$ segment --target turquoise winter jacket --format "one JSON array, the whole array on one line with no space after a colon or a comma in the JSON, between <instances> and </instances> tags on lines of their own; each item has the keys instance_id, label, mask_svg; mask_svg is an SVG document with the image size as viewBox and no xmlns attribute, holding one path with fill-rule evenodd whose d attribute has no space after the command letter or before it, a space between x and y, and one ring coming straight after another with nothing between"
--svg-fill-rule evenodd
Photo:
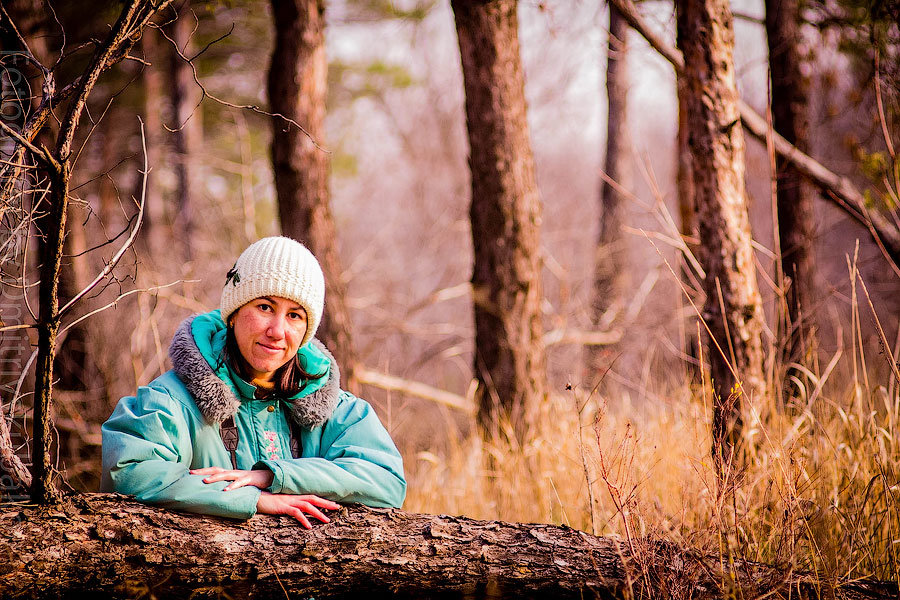
<instances>
[{"instance_id":1,"label":"turquoise winter jacket","mask_svg":"<svg viewBox=\"0 0 900 600\"><path fill-rule=\"evenodd\" d=\"M231 469L231 458L222 441L219 426L231 414L240 435L236 456L238 469L270 469L275 476L267 492L291 494L313 494L338 502L355 502L378 507L401 506L407 492L401 456L369 403L339 389L339 371L332 355L315 339L297 351L307 372L324 375L308 381L295 397L255 399L255 387L242 379L219 358L225 342L225 325L218 310L186 319L177 330L169 349L173 369L138 389L136 395L122 398L102 429L103 471L101 489L135 496L140 501L193 512L243 519L253 516L261 490L251 485L224 492L227 481L205 484L202 476L188 474L190 469L215 466ZM300 435L301 458L293 459L290 450L291 431L287 421L292 418Z\"/></svg>"}]
</instances>

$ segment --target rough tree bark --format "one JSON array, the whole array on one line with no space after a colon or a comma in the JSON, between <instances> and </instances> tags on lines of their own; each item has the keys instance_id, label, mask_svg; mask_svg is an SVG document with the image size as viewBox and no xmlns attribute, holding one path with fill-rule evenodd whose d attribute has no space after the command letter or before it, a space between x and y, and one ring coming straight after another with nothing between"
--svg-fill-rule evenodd
<instances>
[{"instance_id":1,"label":"rough tree bark","mask_svg":"<svg viewBox=\"0 0 900 600\"><path fill-rule=\"evenodd\" d=\"M678 202L680 235L685 246L681 254L681 279L692 302L699 303L701 285L695 267L699 236L697 230L697 223L694 193L693 170L689 141L689 131L686 92L686 86L682 74L676 74L678 110L678 125L676 141L676 187ZM686 370L691 380L698 380L700 375L698 342L693 331L684 331L683 342L684 354L695 362L685 361Z\"/></svg>"},{"instance_id":2,"label":"rough tree bark","mask_svg":"<svg viewBox=\"0 0 900 600\"><path fill-rule=\"evenodd\" d=\"M680 75L677 80L678 116L678 127L676 145L676 183L680 222L680 232L683 237L695 239L697 235L696 212L694 198L693 171L689 140L689 133L686 91L686 84ZM697 244L685 242L692 252L696 251Z\"/></svg>"},{"instance_id":3,"label":"rough tree bark","mask_svg":"<svg viewBox=\"0 0 900 600\"><path fill-rule=\"evenodd\" d=\"M721 572L719 559L701 556L664 542L624 542L612 537L598 537L562 526L483 521L459 517L425 515L355 506L331 514L332 522L304 530L291 518L262 516L243 522L155 509L110 493L76 496L70 506L51 511L28 507L4 506L0 515L0 594L11 598L152 597L161 600L192 597L357 599L363 589L367 598L459 597L585 598L669 597L681 591L694 598L723 597L722 584L734 595L749 598L763 593L772 598L892 598L898 594L897 584L867 581L838 586L824 578L737 560L729 576Z\"/></svg>"},{"instance_id":4,"label":"rough tree bark","mask_svg":"<svg viewBox=\"0 0 900 600\"><path fill-rule=\"evenodd\" d=\"M57 389L84 391L92 388L99 379L96 365L89 346L90 334L90 321L85 321L69 329L64 341L57 346L54 368L56 375L54 384ZM58 294L60 303L64 305L79 292L88 281L84 254L88 247L83 223L84 214L79 206L70 204L68 208L67 225L63 251L67 259L61 263L58 279Z\"/></svg>"},{"instance_id":5,"label":"rough tree bark","mask_svg":"<svg viewBox=\"0 0 900 600\"><path fill-rule=\"evenodd\" d=\"M509 418L519 436L527 431L533 407L546 395L545 366L541 312L540 204L527 125L523 75L517 33L517 6L515 0L452 0L463 71L471 180L470 218L475 260L472 275L475 330L474 372L478 383L479 423L487 430L494 430L500 419Z\"/></svg>"},{"instance_id":6,"label":"rough tree bark","mask_svg":"<svg viewBox=\"0 0 900 600\"><path fill-rule=\"evenodd\" d=\"M322 264L326 282L326 311L318 334L341 364L344 383L351 391L359 391L355 373L357 358L352 336L352 323L346 301L347 293L338 248L336 230L330 207L329 168L329 154L318 145L324 138L324 124L327 77L324 31L324 3L319 0L272 0L275 42L268 74L268 94L271 111L279 116L272 117L273 134L271 152L282 233L307 244Z\"/></svg>"},{"instance_id":7,"label":"rough tree bark","mask_svg":"<svg viewBox=\"0 0 900 600\"><path fill-rule=\"evenodd\" d=\"M39 292L38 352L36 362L34 417L32 438L35 475L32 480L31 499L41 504L52 504L59 501L58 491L55 487L50 452L52 430L50 412L54 357L59 326L58 301L58 276L60 271L67 212L70 170L68 158L58 161L48 156L47 161L51 166L49 183L51 204L48 220L50 227L46 233L47 237L42 247Z\"/></svg>"},{"instance_id":8,"label":"rough tree bark","mask_svg":"<svg viewBox=\"0 0 900 600\"><path fill-rule=\"evenodd\" d=\"M627 36L630 28L616 7L610 4L607 56L606 83L608 106L607 132L604 167L605 177L601 180L599 204L601 216L594 270L594 282L592 314L594 330L605 330L624 309L624 288L626 284L626 245L622 230L624 214L624 197L610 180L627 190L631 184L631 173L629 156L630 142L628 127L627 94L629 82L627 63ZM602 358L606 353L596 346L589 346L588 353L589 382L592 387L605 368Z\"/></svg>"},{"instance_id":9,"label":"rough tree bark","mask_svg":"<svg viewBox=\"0 0 900 600\"><path fill-rule=\"evenodd\" d=\"M712 336L708 353L715 395L713 422L713 454L728 461L730 446L739 439L741 423L741 405L746 399L757 400L766 394L762 337L764 316L758 288L744 185L744 141L740 118L733 55L734 38L733 19L727 0L686 0L677 4L677 36L684 58L683 76L699 233L702 243L698 257L705 271L704 285L706 296L703 315Z\"/></svg>"},{"instance_id":10,"label":"rough tree bark","mask_svg":"<svg viewBox=\"0 0 900 600\"><path fill-rule=\"evenodd\" d=\"M814 268L813 196L811 187L796 166L777 156L775 165L777 176L777 211L781 269L784 276L790 279L786 293L786 322L779 321L779 338L784 344L784 364L803 361L807 350L814 345L810 304L814 296L813 274ZM771 88L772 119L775 131L804 153L808 151L808 124L806 115L808 103L808 78L801 71L799 9L797 0L766 0L765 22L768 42Z\"/></svg>"}]
</instances>

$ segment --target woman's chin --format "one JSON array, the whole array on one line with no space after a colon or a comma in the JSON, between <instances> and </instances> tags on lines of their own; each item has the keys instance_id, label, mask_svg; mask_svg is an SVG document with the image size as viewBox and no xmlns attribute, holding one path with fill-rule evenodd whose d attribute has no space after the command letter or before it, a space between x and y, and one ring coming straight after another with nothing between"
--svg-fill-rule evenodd
<instances>
[{"instance_id":1,"label":"woman's chin","mask_svg":"<svg viewBox=\"0 0 900 600\"><path fill-rule=\"evenodd\" d=\"M276 361L266 361L259 360L251 362L251 366L256 374L255 379L271 380L274 373L281 365L276 363Z\"/></svg>"}]
</instances>

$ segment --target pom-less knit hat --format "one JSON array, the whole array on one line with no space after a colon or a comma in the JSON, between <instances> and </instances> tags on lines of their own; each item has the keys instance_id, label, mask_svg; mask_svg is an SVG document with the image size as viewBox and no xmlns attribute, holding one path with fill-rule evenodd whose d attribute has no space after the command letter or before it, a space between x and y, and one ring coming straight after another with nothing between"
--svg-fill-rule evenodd
<instances>
[{"instance_id":1,"label":"pom-less knit hat","mask_svg":"<svg viewBox=\"0 0 900 600\"><path fill-rule=\"evenodd\" d=\"M307 343L313 336L321 320L323 311L325 287L323 273L317 260L307 248L295 240L284 237L266 237L252 244L241 254L227 276L220 303L221 315L226 324L232 313L248 302L263 296L281 297L295 301L303 307L307 314L308 327L301 346Z\"/></svg>"}]
</instances>

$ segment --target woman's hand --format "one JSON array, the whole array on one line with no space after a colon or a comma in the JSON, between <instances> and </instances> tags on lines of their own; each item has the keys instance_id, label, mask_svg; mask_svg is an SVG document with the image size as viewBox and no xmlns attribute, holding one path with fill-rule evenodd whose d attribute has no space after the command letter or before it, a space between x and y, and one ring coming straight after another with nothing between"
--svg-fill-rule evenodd
<instances>
[{"instance_id":1,"label":"woman's hand","mask_svg":"<svg viewBox=\"0 0 900 600\"><path fill-rule=\"evenodd\" d=\"M223 491L228 491L249 485L265 490L271 485L274 478L273 472L268 469L246 470L227 470L220 467L208 467L206 468L196 469L190 470L190 474L207 475L203 480L204 483L210 483L227 480L232 481Z\"/></svg>"},{"instance_id":2,"label":"woman's hand","mask_svg":"<svg viewBox=\"0 0 900 600\"><path fill-rule=\"evenodd\" d=\"M257 502L257 512L261 514L286 515L296 518L306 529L311 529L311 525L304 513L308 514L325 523L331 522L329 518L321 512L319 508L334 510L341 508L339 504L314 495L273 494L268 492L262 492Z\"/></svg>"}]
</instances>

